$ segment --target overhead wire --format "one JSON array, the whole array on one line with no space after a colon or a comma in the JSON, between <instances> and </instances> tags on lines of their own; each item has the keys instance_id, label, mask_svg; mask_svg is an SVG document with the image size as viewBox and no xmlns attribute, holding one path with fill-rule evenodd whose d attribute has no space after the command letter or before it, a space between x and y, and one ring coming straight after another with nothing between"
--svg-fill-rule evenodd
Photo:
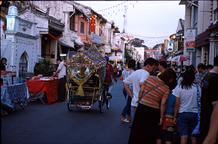
<instances>
[{"instance_id":1,"label":"overhead wire","mask_svg":"<svg viewBox=\"0 0 218 144\"><path fill-rule=\"evenodd\" d=\"M135 34L131 34L131 35L139 37L148 38L152 39L152 38L156 39L154 38L164 38L169 37L169 35L161 36L153 37L155 36L144 36Z\"/></svg>"}]
</instances>

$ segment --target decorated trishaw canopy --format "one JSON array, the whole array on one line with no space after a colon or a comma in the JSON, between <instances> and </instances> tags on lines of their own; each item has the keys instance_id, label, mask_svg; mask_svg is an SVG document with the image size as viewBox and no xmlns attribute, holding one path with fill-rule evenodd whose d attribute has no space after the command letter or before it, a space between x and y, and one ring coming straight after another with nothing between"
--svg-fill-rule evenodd
<instances>
[{"instance_id":1,"label":"decorated trishaw canopy","mask_svg":"<svg viewBox=\"0 0 218 144\"><path fill-rule=\"evenodd\" d=\"M94 67L95 69L99 69L101 67L106 65L106 61L104 57L102 55L97 49L96 47L91 47L87 50L85 50L81 52L71 52L68 54L68 58L71 66L82 67L80 66L90 67Z\"/></svg>"}]
</instances>

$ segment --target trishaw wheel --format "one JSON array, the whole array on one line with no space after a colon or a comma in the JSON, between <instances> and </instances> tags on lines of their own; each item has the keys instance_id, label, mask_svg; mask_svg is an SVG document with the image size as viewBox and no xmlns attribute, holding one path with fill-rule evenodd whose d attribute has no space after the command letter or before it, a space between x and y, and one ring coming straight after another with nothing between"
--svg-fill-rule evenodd
<instances>
[{"instance_id":1,"label":"trishaw wheel","mask_svg":"<svg viewBox=\"0 0 218 144\"><path fill-rule=\"evenodd\" d=\"M67 107L69 111L73 111L73 108L72 108L70 103L68 101L67 106Z\"/></svg>"},{"instance_id":2,"label":"trishaw wheel","mask_svg":"<svg viewBox=\"0 0 218 144\"><path fill-rule=\"evenodd\" d=\"M103 113L102 106L103 108L103 104L101 100L97 101L99 102L99 109L100 113Z\"/></svg>"},{"instance_id":3,"label":"trishaw wheel","mask_svg":"<svg viewBox=\"0 0 218 144\"><path fill-rule=\"evenodd\" d=\"M110 107L110 100L108 98L106 101L106 108L109 109Z\"/></svg>"}]
</instances>

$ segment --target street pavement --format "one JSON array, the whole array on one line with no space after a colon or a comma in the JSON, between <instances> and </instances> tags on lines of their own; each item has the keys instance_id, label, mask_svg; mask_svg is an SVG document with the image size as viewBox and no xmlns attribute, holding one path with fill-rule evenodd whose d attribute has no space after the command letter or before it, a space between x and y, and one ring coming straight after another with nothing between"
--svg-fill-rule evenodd
<instances>
[{"instance_id":1,"label":"street pavement","mask_svg":"<svg viewBox=\"0 0 218 144\"><path fill-rule=\"evenodd\" d=\"M69 112L66 105L66 102L52 104L50 105L46 104L44 105L39 102L33 102L28 105L24 110L18 110L8 115L1 118L1 143L4 144L127 144L130 129L128 124L124 124L120 123L120 114L125 103L124 95L123 97L122 92L122 88L121 81L118 81L114 86L112 93L111 107L103 113L99 113L98 104L97 102L91 110L81 111L77 111Z\"/></svg>"}]
</instances>

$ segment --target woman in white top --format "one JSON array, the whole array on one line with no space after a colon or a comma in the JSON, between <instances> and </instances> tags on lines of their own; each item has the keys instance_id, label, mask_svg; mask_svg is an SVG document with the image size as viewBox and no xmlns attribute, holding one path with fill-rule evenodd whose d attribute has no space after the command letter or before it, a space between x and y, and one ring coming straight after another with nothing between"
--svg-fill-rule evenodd
<instances>
[{"instance_id":1,"label":"woman in white top","mask_svg":"<svg viewBox=\"0 0 218 144\"><path fill-rule=\"evenodd\" d=\"M191 138L192 144L197 144L196 135L193 135L192 133L198 122L198 106L197 95L201 96L200 95L200 90L199 86L194 83L195 78L195 74L193 70L188 68L184 73L183 76L181 83L177 85L175 89L174 88L173 93L176 97L176 101L175 108L174 118L177 118L177 129L179 134L181 138L181 144L187 144L188 142L188 137L191 136ZM178 113L178 118L177 116Z\"/></svg>"},{"instance_id":2,"label":"woman in white top","mask_svg":"<svg viewBox=\"0 0 218 144\"><path fill-rule=\"evenodd\" d=\"M147 58L144 62L144 67L141 69L135 71L125 79L123 80L125 89L126 90L128 95L132 97L131 106L131 116L133 120L134 116L136 109L138 105L138 96L140 91L140 87L143 83L148 77L149 75L155 71L158 65L158 61L153 58ZM129 86L131 83L132 85L132 91L131 88Z\"/></svg>"},{"instance_id":3,"label":"woman in white top","mask_svg":"<svg viewBox=\"0 0 218 144\"><path fill-rule=\"evenodd\" d=\"M121 116L121 121L124 122L130 122L131 120L131 102L132 98L129 96L128 96L126 91L124 90L126 89L123 89L123 93L125 97L125 99L127 95L127 99L126 104L122 111ZM135 62L136 64L135 60L131 59L132 60L129 60L127 64L127 68L122 72L122 76L119 78L122 80L126 79L133 71L134 73L135 66ZM132 84L129 85L129 86L131 89L132 91Z\"/></svg>"}]
</instances>

